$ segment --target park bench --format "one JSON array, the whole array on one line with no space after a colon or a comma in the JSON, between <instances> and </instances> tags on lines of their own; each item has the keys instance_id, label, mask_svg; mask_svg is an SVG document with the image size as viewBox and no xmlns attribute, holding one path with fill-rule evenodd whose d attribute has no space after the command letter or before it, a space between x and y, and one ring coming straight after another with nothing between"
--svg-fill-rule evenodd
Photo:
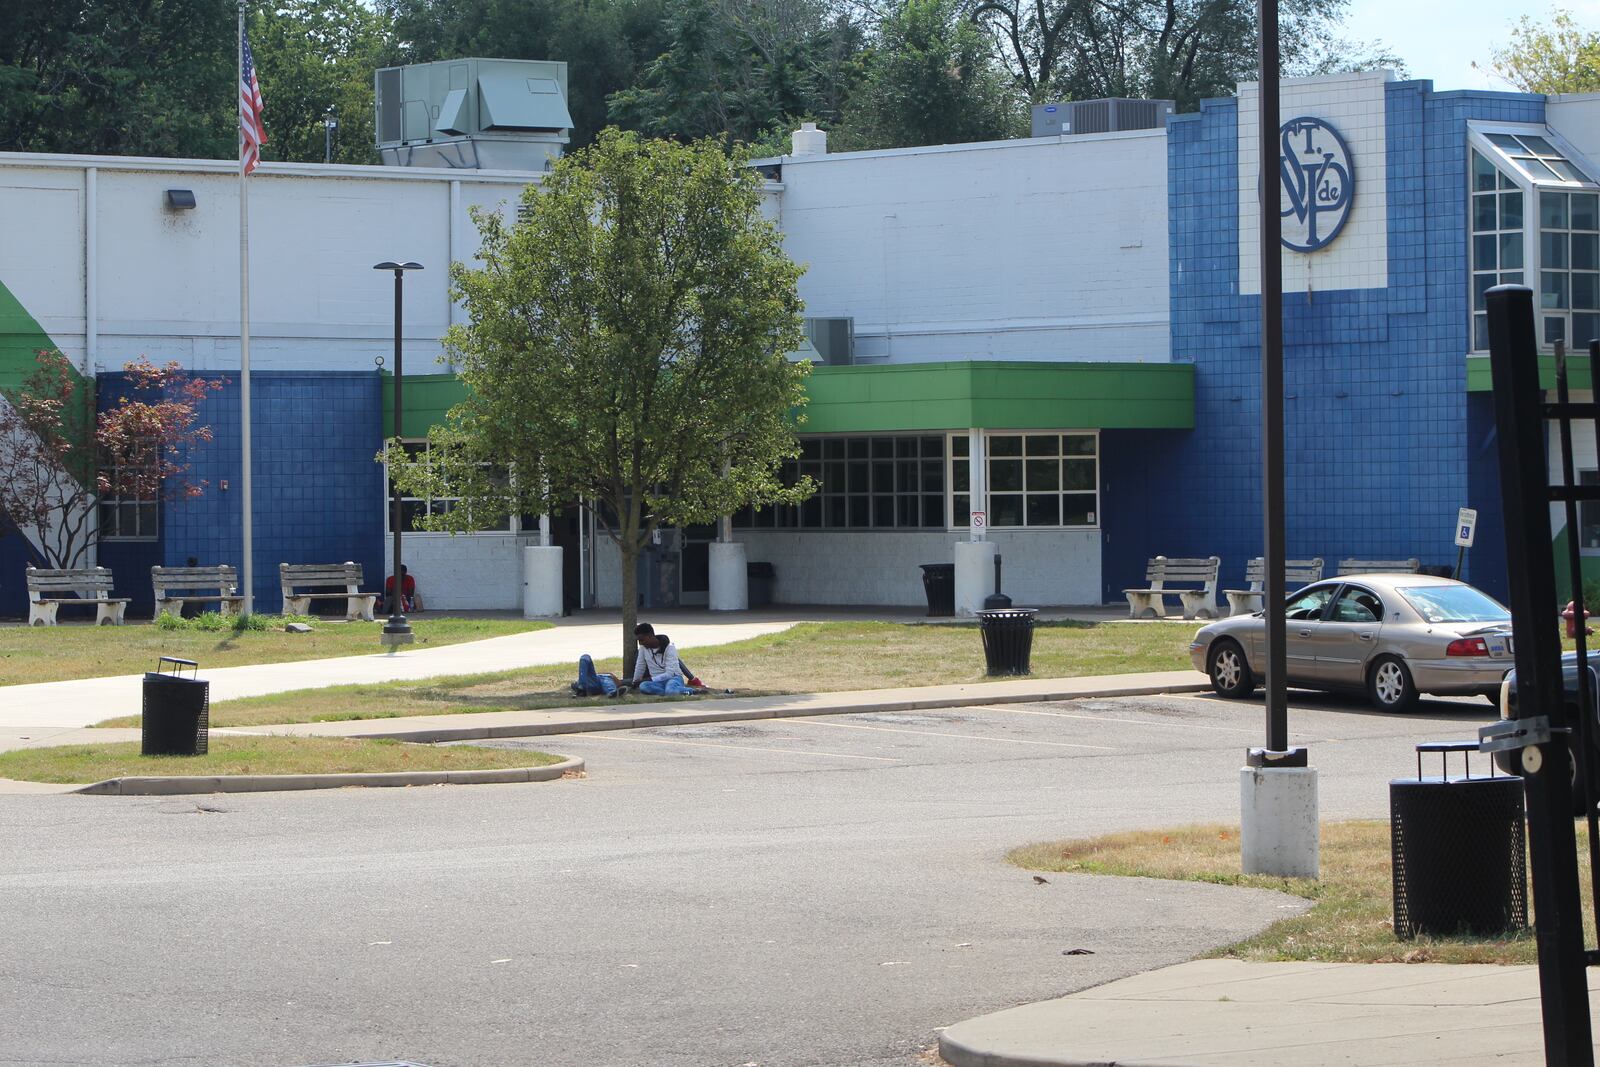
<instances>
[{"instance_id":1,"label":"park bench","mask_svg":"<svg viewBox=\"0 0 1600 1067\"><path fill-rule=\"evenodd\" d=\"M1200 617L1216 618L1218 610L1216 596L1220 559L1215 556L1207 558L1170 558L1159 556L1147 561L1146 588L1124 590L1130 606L1130 613L1133 618L1161 618L1165 616L1164 595L1176 595L1182 600L1184 619ZM1167 587L1170 582L1190 583L1201 587L1192 589L1175 589Z\"/></svg>"},{"instance_id":2,"label":"park bench","mask_svg":"<svg viewBox=\"0 0 1600 1067\"><path fill-rule=\"evenodd\" d=\"M26 571L26 585L29 597L29 625L49 626L57 624L57 611L61 605L94 605L96 609L96 625L122 625L129 598L114 598L109 596L113 589L113 574L108 568L100 567L70 569L40 569L29 566Z\"/></svg>"},{"instance_id":3,"label":"park bench","mask_svg":"<svg viewBox=\"0 0 1600 1067\"><path fill-rule=\"evenodd\" d=\"M363 568L359 563L348 562L331 565L280 564L280 578L284 611L291 614L309 614L310 602L316 600L344 598L346 602L346 618L352 620L359 618L372 622L375 618L375 604L381 594L360 592L359 587L363 579ZM293 590L298 586L324 586L343 585L346 592L317 592L297 593Z\"/></svg>"},{"instance_id":4,"label":"park bench","mask_svg":"<svg viewBox=\"0 0 1600 1067\"><path fill-rule=\"evenodd\" d=\"M235 568L228 564L210 567L152 567L152 580L155 604L153 616L158 617L164 611L181 618L186 603L216 603L224 616L239 609L245 599L236 593L237 581ZM197 595L194 591L215 590L215 595Z\"/></svg>"},{"instance_id":5,"label":"park bench","mask_svg":"<svg viewBox=\"0 0 1600 1067\"><path fill-rule=\"evenodd\" d=\"M1368 560L1348 559L1339 561L1336 577L1376 573L1419 573L1420 563L1417 557L1405 560Z\"/></svg>"},{"instance_id":6,"label":"park bench","mask_svg":"<svg viewBox=\"0 0 1600 1067\"><path fill-rule=\"evenodd\" d=\"M1255 557L1247 563L1246 582L1250 588L1243 590L1224 590L1230 605L1230 615L1249 614L1263 609L1264 557ZM1285 560L1286 589L1293 591L1321 579L1325 561L1321 557L1308 560Z\"/></svg>"}]
</instances>

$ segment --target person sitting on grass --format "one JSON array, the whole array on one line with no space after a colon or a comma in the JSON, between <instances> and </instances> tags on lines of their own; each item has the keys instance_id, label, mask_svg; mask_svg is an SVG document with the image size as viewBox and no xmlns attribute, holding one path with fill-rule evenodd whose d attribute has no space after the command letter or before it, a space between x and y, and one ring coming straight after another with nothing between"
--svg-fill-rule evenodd
<instances>
[{"instance_id":1,"label":"person sitting on grass","mask_svg":"<svg viewBox=\"0 0 1600 1067\"><path fill-rule=\"evenodd\" d=\"M649 623L639 623L634 631L639 650L630 684L639 692L650 695L686 695L695 692L685 682L677 648L665 634L657 635Z\"/></svg>"}]
</instances>

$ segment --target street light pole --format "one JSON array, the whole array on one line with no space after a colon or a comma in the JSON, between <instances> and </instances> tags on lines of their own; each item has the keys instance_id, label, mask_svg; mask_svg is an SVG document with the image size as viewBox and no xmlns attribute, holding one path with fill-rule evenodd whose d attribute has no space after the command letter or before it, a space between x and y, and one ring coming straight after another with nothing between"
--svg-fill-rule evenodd
<instances>
[{"instance_id":1,"label":"street light pole","mask_svg":"<svg viewBox=\"0 0 1600 1067\"><path fill-rule=\"evenodd\" d=\"M397 485L393 492L391 519L393 543L393 554L391 578L393 590L389 617L383 628L380 641L392 650L397 646L414 642L414 636L403 610L404 594L402 556L402 499ZM403 309L403 276L406 271L423 269L422 265L413 261L403 262L385 261L374 266L374 270L391 270L394 275L394 356L393 427L392 440L401 441L403 430L403 360L402 337Z\"/></svg>"},{"instance_id":2,"label":"street light pole","mask_svg":"<svg viewBox=\"0 0 1600 1067\"><path fill-rule=\"evenodd\" d=\"M333 133L338 127L338 122L333 108L329 108L325 115L324 121L325 135L325 163L331 163Z\"/></svg>"}]
</instances>

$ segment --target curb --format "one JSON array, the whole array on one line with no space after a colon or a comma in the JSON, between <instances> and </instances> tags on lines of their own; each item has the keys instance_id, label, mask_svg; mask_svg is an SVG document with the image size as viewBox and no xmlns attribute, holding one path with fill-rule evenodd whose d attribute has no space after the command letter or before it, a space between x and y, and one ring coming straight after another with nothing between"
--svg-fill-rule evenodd
<instances>
[{"instance_id":1,"label":"curb","mask_svg":"<svg viewBox=\"0 0 1600 1067\"><path fill-rule=\"evenodd\" d=\"M127 777L107 780L71 790L79 794L102 796L141 796L286 791L364 787L386 787L491 784L539 782L560 779L570 772L582 772L585 766L584 759L574 757L555 764L540 767L473 770L282 775Z\"/></svg>"},{"instance_id":2,"label":"curb","mask_svg":"<svg viewBox=\"0 0 1600 1067\"><path fill-rule=\"evenodd\" d=\"M490 725L365 732L341 736L429 743L568 734L677 725L810 716L924 710L987 705L1204 692L1210 689L1209 681L1143 686L1114 686L1087 690L1053 691L992 695L978 691L957 696L892 700L870 704L818 705L677 714L660 713L573 722ZM240 732L271 734L273 727L243 728ZM587 709L547 709L554 711ZM378 722L382 720L345 720Z\"/></svg>"}]
</instances>

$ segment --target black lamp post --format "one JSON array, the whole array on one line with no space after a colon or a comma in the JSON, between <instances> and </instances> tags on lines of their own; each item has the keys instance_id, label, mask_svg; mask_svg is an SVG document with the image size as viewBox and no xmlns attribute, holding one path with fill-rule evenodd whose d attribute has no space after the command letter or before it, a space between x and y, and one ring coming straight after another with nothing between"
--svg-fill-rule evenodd
<instances>
[{"instance_id":1,"label":"black lamp post","mask_svg":"<svg viewBox=\"0 0 1600 1067\"><path fill-rule=\"evenodd\" d=\"M397 486L393 494L392 511L393 560L392 569L393 595L390 615L381 634L382 644L391 647L414 642L414 636L403 610L404 587L402 581L402 499ZM403 435L402 383L403 379L402 348L402 292L404 271L424 269L421 264L411 261L401 263L386 261L373 266L375 270L389 270L394 272L394 358L393 439L400 440Z\"/></svg>"}]
</instances>

